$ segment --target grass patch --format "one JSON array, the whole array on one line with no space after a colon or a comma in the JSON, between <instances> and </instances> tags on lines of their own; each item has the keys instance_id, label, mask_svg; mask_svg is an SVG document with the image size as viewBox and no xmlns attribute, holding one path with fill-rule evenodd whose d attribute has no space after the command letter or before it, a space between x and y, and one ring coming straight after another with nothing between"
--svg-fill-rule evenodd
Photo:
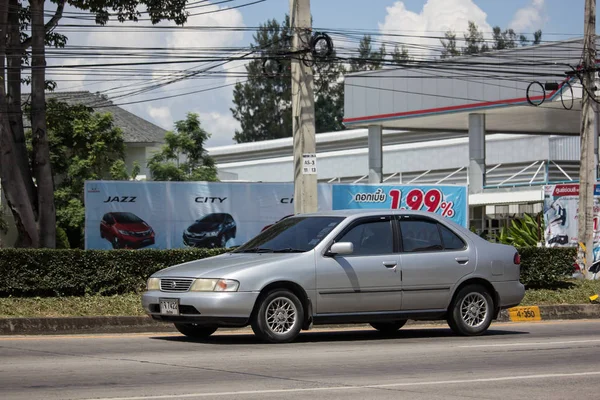
<instances>
[{"instance_id":1,"label":"grass patch","mask_svg":"<svg viewBox=\"0 0 600 400\"><path fill-rule=\"evenodd\" d=\"M137 294L124 294L126 295L104 296L96 295L81 297L52 297L18 298L14 297L0 298L0 318L13 317L59 317L82 316L140 316L145 314L141 305L141 296ZM561 288L553 290L543 289L533 289L527 290L521 305L546 305L569 304L590 304L589 296L600 293L600 281L581 280L570 281Z\"/></svg>"},{"instance_id":2,"label":"grass patch","mask_svg":"<svg viewBox=\"0 0 600 400\"><path fill-rule=\"evenodd\" d=\"M81 297L16 298L12 297L6 298L0 298L0 318L13 317L59 317L82 316L130 316L145 315L141 303L141 296L137 294L125 294L127 295L103 296L97 295Z\"/></svg>"},{"instance_id":3,"label":"grass patch","mask_svg":"<svg viewBox=\"0 0 600 400\"><path fill-rule=\"evenodd\" d=\"M589 296L596 294L600 294L600 281L584 280L574 280L568 282L569 284L562 288L558 288L553 290L547 289L531 289L526 291L525 297L520 305L549 305L572 304L590 304Z\"/></svg>"}]
</instances>

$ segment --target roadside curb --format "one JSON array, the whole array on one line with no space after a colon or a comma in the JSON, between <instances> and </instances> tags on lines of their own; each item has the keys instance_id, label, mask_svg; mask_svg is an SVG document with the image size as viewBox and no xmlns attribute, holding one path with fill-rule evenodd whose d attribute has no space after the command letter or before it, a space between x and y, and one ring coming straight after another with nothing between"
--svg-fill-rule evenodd
<instances>
[{"instance_id":1,"label":"roadside curb","mask_svg":"<svg viewBox=\"0 0 600 400\"><path fill-rule=\"evenodd\" d=\"M41 318L0 318L0 335L41 335L74 334L130 333L176 332L172 324L154 321L149 316L101 316L97 317L63 317ZM520 321L595 319L600 319L600 304L588 304L586 305L564 305L519 307L518 309L533 310L536 315L537 319L520 319ZM517 322L507 311L503 309L496 322ZM411 321L406 325L446 325L445 321ZM369 324L354 324L350 325L323 325L318 328L327 328L354 327L358 328L367 327ZM231 330L225 328L221 330Z\"/></svg>"}]
</instances>

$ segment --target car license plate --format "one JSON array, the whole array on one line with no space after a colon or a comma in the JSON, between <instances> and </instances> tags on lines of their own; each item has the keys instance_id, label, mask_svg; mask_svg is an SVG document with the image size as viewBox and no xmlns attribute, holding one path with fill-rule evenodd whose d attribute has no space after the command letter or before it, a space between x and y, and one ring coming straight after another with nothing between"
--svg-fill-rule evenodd
<instances>
[{"instance_id":1,"label":"car license plate","mask_svg":"<svg viewBox=\"0 0 600 400\"><path fill-rule=\"evenodd\" d=\"M173 315L179 315L179 300L177 299L161 299L159 300L160 306L160 313L162 314Z\"/></svg>"}]
</instances>

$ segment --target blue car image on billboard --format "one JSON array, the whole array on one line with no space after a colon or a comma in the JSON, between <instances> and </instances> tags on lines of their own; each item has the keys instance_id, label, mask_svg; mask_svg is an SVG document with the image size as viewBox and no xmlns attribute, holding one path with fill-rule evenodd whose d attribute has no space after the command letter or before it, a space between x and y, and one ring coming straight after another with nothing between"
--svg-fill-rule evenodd
<instances>
[{"instance_id":1,"label":"blue car image on billboard","mask_svg":"<svg viewBox=\"0 0 600 400\"><path fill-rule=\"evenodd\" d=\"M183 241L186 246L205 248L222 248L226 247L228 241L236 237L237 229L236 223L231 215L226 213L214 213L206 215L202 218L197 220L186 229L183 233Z\"/></svg>"}]
</instances>

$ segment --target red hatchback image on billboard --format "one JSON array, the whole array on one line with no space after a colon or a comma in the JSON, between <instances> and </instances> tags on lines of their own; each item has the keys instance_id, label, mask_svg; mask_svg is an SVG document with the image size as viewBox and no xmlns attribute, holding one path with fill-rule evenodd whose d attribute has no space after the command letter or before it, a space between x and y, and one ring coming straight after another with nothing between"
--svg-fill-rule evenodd
<instances>
[{"instance_id":1,"label":"red hatchback image on billboard","mask_svg":"<svg viewBox=\"0 0 600 400\"><path fill-rule=\"evenodd\" d=\"M153 229L144 221L133 213L127 212L112 212L104 215L100 225L100 234L102 238L107 240L111 243L113 248L117 249L122 248L128 248L137 249L155 244L155 234Z\"/></svg>"}]
</instances>

